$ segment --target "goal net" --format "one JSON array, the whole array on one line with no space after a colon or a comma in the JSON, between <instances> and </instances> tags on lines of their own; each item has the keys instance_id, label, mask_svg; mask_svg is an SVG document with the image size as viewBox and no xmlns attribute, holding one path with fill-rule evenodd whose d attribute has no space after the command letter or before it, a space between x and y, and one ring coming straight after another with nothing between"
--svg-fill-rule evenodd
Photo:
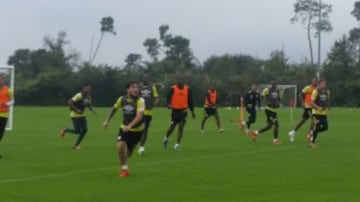
<instances>
[{"instance_id":1,"label":"goal net","mask_svg":"<svg viewBox=\"0 0 360 202\"><path fill-rule=\"evenodd\" d=\"M9 87L12 91L14 94L15 74L14 67L12 66L0 66L0 75L2 75L4 80L5 85ZM13 118L14 114L13 109L13 105L11 105L9 111L9 115L7 123L6 130L12 130L13 128Z\"/></svg>"}]
</instances>

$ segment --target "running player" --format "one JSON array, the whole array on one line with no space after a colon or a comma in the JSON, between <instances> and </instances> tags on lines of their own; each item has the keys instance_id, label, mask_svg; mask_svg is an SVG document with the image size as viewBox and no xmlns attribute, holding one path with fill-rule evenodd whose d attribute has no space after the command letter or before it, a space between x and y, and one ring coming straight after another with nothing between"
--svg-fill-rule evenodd
<instances>
[{"instance_id":1,"label":"running player","mask_svg":"<svg viewBox=\"0 0 360 202\"><path fill-rule=\"evenodd\" d=\"M3 76L1 74L0 77L0 143L2 139L5 132L5 130L9 114L9 110L10 106L14 104L13 92L9 87L5 85ZM2 158L1 154L0 157L1 158Z\"/></svg>"},{"instance_id":2,"label":"running player","mask_svg":"<svg viewBox=\"0 0 360 202\"><path fill-rule=\"evenodd\" d=\"M246 126L246 135L249 135L250 133L250 125L256 122L256 104L260 110L260 95L257 91L257 86L256 84L252 84L249 91L248 92L245 96L244 99L244 103L246 107L246 109L248 113L248 120L242 124Z\"/></svg>"},{"instance_id":3,"label":"running player","mask_svg":"<svg viewBox=\"0 0 360 202\"><path fill-rule=\"evenodd\" d=\"M299 96L301 101L302 101L302 106L304 107L304 111L302 117L302 118L295 128L289 132L289 137L291 142L294 142L296 133L301 126L312 116L312 112L311 97L314 90L316 89L318 80L317 77L314 77L311 84L304 87L302 91ZM311 122L311 124L310 128L312 128L312 123L314 122Z\"/></svg>"},{"instance_id":4,"label":"running player","mask_svg":"<svg viewBox=\"0 0 360 202\"><path fill-rule=\"evenodd\" d=\"M87 108L91 111L96 115L96 113L91 104L91 85L89 84L84 84L81 91L68 100L68 102L71 111L70 116L73 123L74 128L63 128L60 133L61 137L65 137L65 136L67 132L75 134L79 135L78 136L76 143L75 141L74 149L79 150L81 149L80 145L88 130L87 125L87 121L85 113L85 109Z\"/></svg>"},{"instance_id":5,"label":"running player","mask_svg":"<svg viewBox=\"0 0 360 202\"><path fill-rule=\"evenodd\" d=\"M172 86L167 96L168 108L172 110L171 115L171 122L163 141L163 147L167 149L168 139L178 124L178 133L176 142L173 149L178 150L180 147L180 143L182 139L184 127L186 122L187 114L187 110L189 107L193 118L195 118L192 95L191 91L188 85L184 84L183 78L178 76L178 80L176 84Z\"/></svg>"},{"instance_id":6,"label":"running player","mask_svg":"<svg viewBox=\"0 0 360 202\"><path fill-rule=\"evenodd\" d=\"M278 145L282 142L278 139L279 123L277 116L277 111L280 105L281 98L280 97L280 92L277 88L277 84L273 79L271 82L271 87L269 88L265 88L262 92L262 96L265 98L266 102L265 112L267 119L267 125L261 129L259 130L252 131L252 141L256 141L257 136L264 132L273 128L273 144Z\"/></svg>"},{"instance_id":7,"label":"running player","mask_svg":"<svg viewBox=\"0 0 360 202\"><path fill-rule=\"evenodd\" d=\"M156 86L152 84L150 80L150 76L146 73L143 77L143 81L140 85L140 93L141 97L145 100L145 108L143 120L144 120L144 128L142 137L140 141L140 146L138 152L142 156L145 152L145 143L147 139L148 132L152 118L152 108L157 105L158 99L158 92Z\"/></svg>"},{"instance_id":8,"label":"running player","mask_svg":"<svg viewBox=\"0 0 360 202\"><path fill-rule=\"evenodd\" d=\"M213 82L210 86L210 88L207 92L205 99L204 110L204 117L201 124L201 132L204 133L204 128L206 120L211 116L214 116L216 121L216 122L219 132L223 132L224 130L221 126L219 115L217 109L217 92L215 88L215 84Z\"/></svg>"},{"instance_id":9,"label":"running player","mask_svg":"<svg viewBox=\"0 0 360 202\"><path fill-rule=\"evenodd\" d=\"M330 92L327 88L326 85L326 81L322 78L319 82L317 89L312 93L311 100L311 104L313 108L313 118L314 124L313 122L314 127L312 131L309 133L311 134L310 141L310 146L313 148L317 148L317 144L315 142L319 133L323 132L328 130L328 125L327 114L330 107Z\"/></svg>"},{"instance_id":10,"label":"running player","mask_svg":"<svg viewBox=\"0 0 360 202\"><path fill-rule=\"evenodd\" d=\"M120 173L120 177L127 177L130 173L128 165L128 158L131 156L134 149L140 140L143 132L143 116L145 108L144 99L139 96L139 84L136 82L129 82L126 87L127 91L127 95L119 97L115 103L108 116L103 123L103 127L106 128L108 127L111 120L119 108L121 108L123 113L123 120L120 126L117 146L118 150L118 155L120 163L121 169Z\"/></svg>"}]
</instances>

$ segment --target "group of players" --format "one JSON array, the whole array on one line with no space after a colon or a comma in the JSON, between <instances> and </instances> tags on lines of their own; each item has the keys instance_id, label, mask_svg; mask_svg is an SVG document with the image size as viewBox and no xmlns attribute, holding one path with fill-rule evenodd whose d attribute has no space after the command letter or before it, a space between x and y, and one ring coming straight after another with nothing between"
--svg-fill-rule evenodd
<instances>
[{"instance_id":1,"label":"group of players","mask_svg":"<svg viewBox=\"0 0 360 202\"><path fill-rule=\"evenodd\" d=\"M103 123L103 127L107 128L118 109L122 109L123 119L118 134L118 154L121 168L120 171L120 177L125 177L129 175L128 160L136 146L140 142L138 153L143 155L145 151L145 144L149 128L152 118L152 108L157 105L158 99L158 93L155 85L151 83L149 75L144 75L143 79L141 83L134 81L128 83L126 87L127 93L117 99L109 114ZM244 98L246 109L248 113L248 121L240 122L241 128L245 127L247 135L252 137L253 142L263 133L268 130L273 129L273 143L277 145L282 144L278 138L279 124L277 116L277 111L280 105L281 99L280 92L275 81L271 81L271 86L264 89L260 95L257 91L257 87L254 83ZM330 106L330 94L326 87L326 80L314 78L311 84L305 87L300 95L303 102L304 112L301 120L293 130L289 132L290 141L294 141L296 132L308 119L312 118L311 127L308 133L309 144L313 148L317 148L315 141L319 133L328 129L327 116L327 112ZM169 109L171 109L171 122L163 140L163 147L167 148L170 136L178 125L177 138L173 148L178 151L182 139L187 116L188 108L195 119L192 90L185 84L182 77L178 77L177 83L171 87L166 97ZM73 133L78 135L73 149L80 150L80 145L87 132L87 120L84 112L86 108L96 114L96 112L91 104L91 84L86 84L82 86L82 90L67 101L70 107L70 115L74 128L63 128L60 133L61 137L65 137L67 133ZM214 85L212 84L206 94L204 104L204 115L200 128L202 133L204 133L204 127L206 122L210 116L214 116L220 133L225 131L221 126L219 115L217 109L218 95ZM0 142L3 136L10 106L14 103L12 90L5 85L2 76L0 76ZM266 126L258 130L250 130L251 125L256 122L256 106L260 107L260 100L262 97L266 101L265 111L267 122Z\"/></svg>"}]
</instances>

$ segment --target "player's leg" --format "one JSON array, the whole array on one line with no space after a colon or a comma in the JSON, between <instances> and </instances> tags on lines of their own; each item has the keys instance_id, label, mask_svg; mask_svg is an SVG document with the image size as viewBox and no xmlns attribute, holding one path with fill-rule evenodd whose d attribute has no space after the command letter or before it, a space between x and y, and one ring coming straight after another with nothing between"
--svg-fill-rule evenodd
<instances>
[{"instance_id":1,"label":"player's leg","mask_svg":"<svg viewBox=\"0 0 360 202\"><path fill-rule=\"evenodd\" d=\"M121 169L120 176L121 177L125 177L129 175L129 170L128 165L127 163L129 154L128 153L128 148L127 143L129 140L129 134L122 131L120 128L119 133L117 146L118 150L118 155Z\"/></svg>"},{"instance_id":2,"label":"player's leg","mask_svg":"<svg viewBox=\"0 0 360 202\"><path fill-rule=\"evenodd\" d=\"M7 124L7 118L5 117L0 117L0 143L2 139L5 132L6 122ZM0 155L0 158L2 158L2 155Z\"/></svg>"},{"instance_id":3,"label":"player's leg","mask_svg":"<svg viewBox=\"0 0 360 202\"><path fill-rule=\"evenodd\" d=\"M141 136L140 142L140 146L138 152L139 154L143 154L145 152L145 148L144 146L147 139L148 133L148 132L152 118L152 116L150 115L145 115L144 118L144 129Z\"/></svg>"},{"instance_id":4,"label":"player's leg","mask_svg":"<svg viewBox=\"0 0 360 202\"><path fill-rule=\"evenodd\" d=\"M182 139L183 135L184 128L185 124L185 122L180 122L178 127L178 131L176 143L174 146L174 149L177 150L180 148L180 143Z\"/></svg>"},{"instance_id":5,"label":"player's leg","mask_svg":"<svg viewBox=\"0 0 360 202\"><path fill-rule=\"evenodd\" d=\"M252 131L252 140L255 141L258 135L271 129L273 125L273 120L272 115L273 115L271 111L266 109L265 108L265 112L267 119L267 125L262 128L259 130Z\"/></svg>"},{"instance_id":6,"label":"player's leg","mask_svg":"<svg viewBox=\"0 0 360 202\"><path fill-rule=\"evenodd\" d=\"M179 113L173 110L172 109L171 118L171 122L165 136L163 140L163 144L164 148L166 148L168 143L168 139L171 135L176 127L177 123L178 123L178 119Z\"/></svg>"},{"instance_id":7,"label":"player's leg","mask_svg":"<svg viewBox=\"0 0 360 202\"><path fill-rule=\"evenodd\" d=\"M224 130L221 126L221 124L219 114L216 107L215 109L214 107L214 115L216 122L219 132L224 132Z\"/></svg>"},{"instance_id":8,"label":"player's leg","mask_svg":"<svg viewBox=\"0 0 360 202\"><path fill-rule=\"evenodd\" d=\"M208 107L207 109L205 106L204 111L204 115L203 119L201 123L201 131L203 134L204 130L205 123L209 117Z\"/></svg>"},{"instance_id":9,"label":"player's leg","mask_svg":"<svg viewBox=\"0 0 360 202\"><path fill-rule=\"evenodd\" d=\"M248 120L246 122L246 134L247 136L250 132L250 130L251 124L255 123L256 119L256 112L255 108L251 108L247 107L248 116Z\"/></svg>"},{"instance_id":10,"label":"player's leg","mask_svg":"<svg viewBox=\"0 0 360 202\"><path fill-rule=\"evenodd\" d=\"M295 127L295 128L288 133L291 143L292 141L293 143L296 133L305 122L310 118L311 118L311 108L304 108L304 112L303 113L302 118L299 122Z\"/></svg>"},{"instance_id":11,"label":"player's leg","mask_svg":"<svg viewBox=\"0 0 360 202\"><path fill-rule=\"evenodd\" d=\"M5 131L6 125L8 118L4 117L0 117L0 143L4 135Z\"/></svg>"},{"instance_id":12,"label":"player's leg","mask_svg":"<svg viewBox=\"0 0 360 202\"><path fill-rule=\"evenodd\" d=\"M184 130L184 125L185 127L187 114L185 111L185 113L181 113L179 117L178 129L177 140L175 146L174 144L174 149L178 150L180 147L180 143L182 139Z\"/></svg>"},{"instance_id":13,"label":"player's leg","mask_svg":"<svg viewBox=\"0 0 360 202\"><path fill-rule=\"evenodd\" d=\"M86 117L80 117L79 119L78 117L79 127L78 125L79 129L79 134L76 142L74 148L78 150L80 149L80 145L88 130L87 125L87 121Z\"/></svg>"},{"instance_id":14,"label":"player's leg","mask_svg":"<svg viewBox=\"0 0 360 202\"><path fill-rule=\"evenodd\" d=\"M277 145L281 144L281 143L278 137L279 127L279 122L277 117L277 113L274 112L273 117L272 115L273 127L273 144Z\"/></svg>"}]
</instances>

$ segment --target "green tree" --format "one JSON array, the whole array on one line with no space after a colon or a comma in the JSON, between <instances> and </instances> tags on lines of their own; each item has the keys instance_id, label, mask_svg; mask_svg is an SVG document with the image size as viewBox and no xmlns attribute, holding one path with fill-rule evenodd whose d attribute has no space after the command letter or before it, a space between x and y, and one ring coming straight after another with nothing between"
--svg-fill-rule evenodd
<instances>
[{"instance_id":1,"label":"green tree","mask_svg":"<svg viewBox=\"0 0 360 202\"><path fill-rule=\"evenodd\" d=\"M126 68L137 69L138 69L142 68L141 63L142 63L142 59L143 57L139 54L134 53L130 53L125 60L126 64Z\"/></svg>"},{"instance_id":2,"label":"green tree","mask_svg":"<svg viewBox=\"0 0 360 202\"><path fill-rule=\"evenodd\" d=\"M145 40L143 44L146 48L146 50L150 57L152 58L154 62L158 61L158 57L160 53L161 44L160 44L156 38L149 38Z\"/></svg>"},{"instance_id":3,"label":"green tree","mask_svg":"<svg viewBox=\"0 0 360 202\"><path fill-rule=\"evenodd\" d=\"M354 8L352 12L351 13L356 19L360 25L360 1L356 1L354 4Z\"/></svg>"},{"instance_id":4,"label":"green tree","mask_svg":"<svg viewBox=\"0 0 360 202\"><path fill-rule=\"evenodd\" d=\"M110 33L114 35L116 35L116 32L114 30L114 19L110 16L108 17L103 17L100 23L101 25L101 29L100 27L101 34L98 42L93 55L90 59L89 64L93 64L94 61L100 48L103 38L105 33Z\"/></svg>"},{"instance_id":5,"label":"green tree","mask_svg":"<svg viewBox=\"0 0 360 202\"><path fill-rule=\"evenodd\" d=\"M291 19L291 23L295 23L299 21L305 26L307 33L307 37L309 48L310 60L312 65L314 66L314 61L312 41L312 30L315 30L315 37L318 37L320 32L331 32L333 28L332 27L329 19L329 15L332 11L332 6L323 2L320 7L319 3L315 0L297 0L294 6L294 10L295 14ZM320 12L321 10L321 21L319 21L319 16Z\"/></svg>"}]
</instances>

